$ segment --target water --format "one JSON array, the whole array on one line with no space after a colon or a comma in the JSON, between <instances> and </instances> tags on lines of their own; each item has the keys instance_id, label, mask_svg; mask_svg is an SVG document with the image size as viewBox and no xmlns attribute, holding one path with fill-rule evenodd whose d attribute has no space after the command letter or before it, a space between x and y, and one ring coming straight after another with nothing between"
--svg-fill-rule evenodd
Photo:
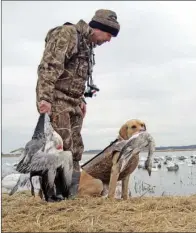
<instances>
[{"instance_id":1,"label":"water","mask_svg":"<svg viewBox=\"0 0 196 233\"><path fill-rule=\"evenodd\" d=\"M163 165L163 161L161 161L162 167L156 171L153 171L150 178L147 171L142 169L136 169L132 174L130 180L129 187L133 196L143 196L141 195L150 196L175 195L185 195L196 194L196 165L189 166L190 155L196 155L196 151L181 151L179 152L155 152L153 157L164 157L168 155L172 157L174 162L177 162L179 165L179 169L177 172L171 171L173 172L168 172L166 165ZM3 178L6 174L10 174L14 172L13 167L14 163L16 163L19 159L19 157L2 157L2 176ZM95 155L93 154L85 154L84 152L81 164L87 161ZM179 164L182 162L177 159L181 154L188 157L183 164ZM146 158L147 153L140 153L140 159Z\"/></svg>"},{"instance_id":2,"label":"water","mask_svg":"<svg viewBox=\"0 0 196 233\"><path fill-rule=\"evenodd\" d=\"M5 176L12 173L17 173L16 170L15 172L13 167L15 163L19 161L19 157L2 157L1 164L2 168L1 173L2 180L4 177Z\"/></svg>"}]
</instances>

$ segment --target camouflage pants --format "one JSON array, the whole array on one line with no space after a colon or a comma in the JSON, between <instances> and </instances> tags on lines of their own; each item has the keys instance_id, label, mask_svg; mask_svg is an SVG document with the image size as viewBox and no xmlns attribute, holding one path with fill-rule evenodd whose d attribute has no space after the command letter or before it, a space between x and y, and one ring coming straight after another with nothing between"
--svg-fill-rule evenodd
<instances>
[{"instance_id":1,"label":"camouflage pants","mask_svg":"<svg viewBox=\"0 0 196 233\"><path fill-rule=\"evenodd\" d=\"M73 160L76 161L80 161L82 157L82 155L84 148L83 142L81 134L81 130L83 121L82 112L80 106L75 104L69 103L68 101L60 100L55 100L52 105L52 111L51 122L54 129L62 138L63 140L63 149L66 150L71 150L73 154Z\"/></svg>"}]
</instances>

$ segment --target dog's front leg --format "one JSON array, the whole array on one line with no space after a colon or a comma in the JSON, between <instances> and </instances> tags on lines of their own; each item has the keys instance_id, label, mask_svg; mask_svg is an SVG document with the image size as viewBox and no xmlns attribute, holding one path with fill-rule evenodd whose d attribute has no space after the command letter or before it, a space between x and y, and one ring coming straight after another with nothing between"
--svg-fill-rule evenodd
<instances>
[{"instance_id":1,"label":"dog's front leg","mask_svg":"<svg viewBox=\"0 0 196 233\"><path fill-rule=\"evenodd\" d=\"M109 187L108 198L114 198L115 194L116 187L119 176L120 171L119 162L118 164L117 160L119 156L119 153L115 153L113 157L113 161L112 161L113 163L111 171L110 178Z\"/></svg>"},{"instance_id":2,"label":"dog's front leg","mask_svg":"<svg viewBox=\"0 0 196 233\"><path fill-rule=\"evenodd\" d=\"M129 182L130 174L128 175L123 179L122 180L122 194L121 195L122 199L127 200L128 198L128 190Z\"/></svg>"}]
</instances>

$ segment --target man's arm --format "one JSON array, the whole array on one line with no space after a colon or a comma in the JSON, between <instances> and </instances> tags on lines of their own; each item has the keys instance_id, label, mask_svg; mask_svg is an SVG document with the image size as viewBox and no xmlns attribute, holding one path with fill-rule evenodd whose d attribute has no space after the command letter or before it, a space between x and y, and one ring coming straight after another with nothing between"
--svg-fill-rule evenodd
<instances>
[{"instance_id":1,"label":"man's arm","mask_svg":"<svg viewBox=\"0 0 196 233\"><path fill-rule=\"evenodd\" d=\"M55 30L57 32L52 32L46 44L46 45L41 62L38 68L38 78L36 90L37 98L38 103L43 100L48 101L46 102L53 103L53 93L55 85L56 80L61 76L64 71L64 64L69 61L73 54L77 52L77 47L78 39L76 30L72 27L63 26Z\"/></svg>"}]
</instances>

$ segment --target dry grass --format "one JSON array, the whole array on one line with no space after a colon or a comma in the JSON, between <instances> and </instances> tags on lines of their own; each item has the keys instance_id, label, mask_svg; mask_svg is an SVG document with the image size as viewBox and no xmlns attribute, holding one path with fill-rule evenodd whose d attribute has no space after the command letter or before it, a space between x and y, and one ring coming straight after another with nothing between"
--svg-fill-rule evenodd
<instances>
[{"instance_id":1,"label":"dry grass","mask_svg":"<svg viewBox=\"0 0 196 233\"><path fill-rule=\"evenodd\" d=\"M7 232L93 232L157 232L196 232L196 195L188 197L158 197L151 198L147 197L137 198L132 198L128 201L118 200L111 200L100 198L79 198L75 200L64 201L57 203L47 203L41 200L38 197L32 198L28 192L23 192L10 197L6 194L3 194L2 201L2 231Z\"/></svg>"}]
</instances>

